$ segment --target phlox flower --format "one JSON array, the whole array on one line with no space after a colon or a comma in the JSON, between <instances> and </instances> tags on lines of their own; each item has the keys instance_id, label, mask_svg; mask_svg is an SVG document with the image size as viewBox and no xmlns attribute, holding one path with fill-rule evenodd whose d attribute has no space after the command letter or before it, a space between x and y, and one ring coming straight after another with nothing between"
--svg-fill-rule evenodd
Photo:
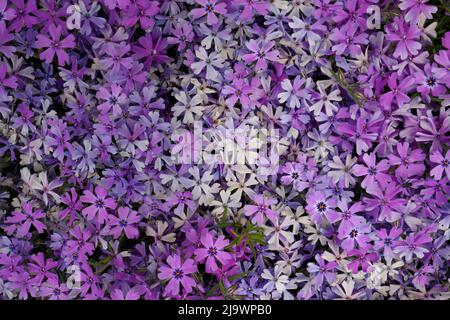
<instances>
[{"instance_id":1,"label":"phlox flower","mask_svg":"<svg viewBox=\"0 0 450 320\"><path fill-rule=\"evenodd\" d=\"M180 294L180 284L185 293L190 293L196 285L195 280L189 275L197 271L197 267L193 259L187 259L183 261L179 255L170 255L166 261L168 265L162 265L159 269L158 278L161 280L170 280L165 288L164 294L168 296L175 297Z\"/></svg>"}]
</instances>

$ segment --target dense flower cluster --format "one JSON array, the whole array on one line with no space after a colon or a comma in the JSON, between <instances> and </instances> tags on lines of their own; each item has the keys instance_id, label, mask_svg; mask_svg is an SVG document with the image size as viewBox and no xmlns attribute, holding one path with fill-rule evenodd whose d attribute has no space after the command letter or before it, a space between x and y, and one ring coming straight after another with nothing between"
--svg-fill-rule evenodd
<instances>
[{"instance_id":1,"label":"dense flower cluster","mask_svg":"<svg viewBox=\"0 0 450 320\"><path fill-rule=\"evenodd\" d=\"M447 30L450 10L447 1L409 0L0 0L0 299L450 299L450 148L450 34ZM236 160L228 162L226 149L232 144ZM202 148L198 148L197 129L201 129ZM207 132L225 139L209 139Z\"/></svg>"}]
</instances>

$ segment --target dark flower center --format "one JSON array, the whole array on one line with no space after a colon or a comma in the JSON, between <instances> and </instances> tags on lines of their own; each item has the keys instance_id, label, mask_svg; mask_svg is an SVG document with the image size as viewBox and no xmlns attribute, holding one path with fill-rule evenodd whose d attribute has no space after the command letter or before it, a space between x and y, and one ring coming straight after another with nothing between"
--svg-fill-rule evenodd
<instances>
[{"instance_id":1,"label":"dark flower center","mask_svg":"<svg viewBox=\"0 0 450 320\"><path fill-rule=\"evenodd\" d=\"M173 272L173 274L174 278L179 280L180 279L183 277L184 273L182 269L176 268Z\"/></svg>"},{"instance_id":2,"label":"dark flower center","mask_svg":"<svg viewBox=\"0 0 450 320\"><path fill-rule=\"evenodd\" d=\"M320 201L317 205L317 210L321 212L325 212L327 208L327 207L325 203L321 201L321 203Z\"/></svg>"}]
</instances>

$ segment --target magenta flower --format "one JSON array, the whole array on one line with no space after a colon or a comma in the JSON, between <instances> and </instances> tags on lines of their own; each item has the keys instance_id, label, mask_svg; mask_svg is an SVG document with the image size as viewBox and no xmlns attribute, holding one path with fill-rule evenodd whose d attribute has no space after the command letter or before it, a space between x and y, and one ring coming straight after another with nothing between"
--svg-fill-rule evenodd
<instances>
[{"instance_id":1,"label":"magenta flower","mask_svg":"<svg viewBox=\"0 0 450 320\"><path fill-rule=\"evenodd\" d=\"M41 60L45 60L46 63L51 63L53 60L56 53L58 63L61 67L70 61L69 55L63 49L74 48L75 46L75 37L71 34L61 40L62 29L60 25L56 26L52 24L49 28L49 32L51 39L47 37L42 35L38 35L35 44L35 48L49 48L42 52L39 56Z\"/></svg>"},{"instance_id":2,"label":"magenta flower","mask_svg":"<svg viewBox=\"0 0 450 320\"><path fill-rule=\"evenodd\" d=\"M158 278L161 280L166 280L170 279L164 290L165 294L174 297L179 296L180 292L180 283L186 294L192 292L192 290L196 285L196 281L191 277L187 275L197 272L197 267L193 259L187 259L183 263L179 255L170 255L166 261L169 266L163 265L159 268Z\"/></svg>"},{"instance_id":3,"label":"magenta flower","mask_svg":"<svg viewBox=\"0 0 450 320\"><path fill-rule=\"evenodd\" d=\"M422 16L428 19L432 19L432 14L437 12L437 8L435 6L427 5L428 0L402 0L398 7L403 11L407 11L405 18L405 22L411 22L416 23L421 16Z\"/></svg>"},{"instance_id":4,"label":"magenta flower","mask_svg":"<svg viewBox=\"0 0 450 320\"><path fill-rule=\"evenodd\" d=\"M368 35L365 33L357 33L358 29L357 25L351 24L347 24L340 29L338 28L334 29L333 33L329 36L330 40L336 44L332 46L332 50L336 52L337 55L341 55L347 53L354 57L360 53L361 53L361 45L364 45L368 43Z\"/></svg>"},{"instance_id":5,"label":"magenta flower","mask_svg":"<svg viewBox=\"0 0 450 320\"><path fill-rule=\"evenodd\" d=\"M88 220L93 220L95 217L100 223L104 223L108 217L108 213L107 209L116 209L117 205L115 200L111 198L108 198L108 192L104 188L100 186L95 186L95 194L88 190L85 190L83 196L80 197L80 200L84 203L92 204L82 210L82 214L86 216Z\"/></svg>"},{"instance_id":6,"label":"magenta flower","mask_svg":"<svg viewBox=\"0 0 450 320\"><path fill-rule=\"evenodd\" d=\"M249 97L252 92L251 86L243 79L234 79L231 85L225 85L222 90L222 93L228 96L225 102L231 107L235 106L235 105L238 100L245 109L250 106L251 102Z\"/></svg>"},{"instance_id":7,"label":"magenta flower","mask_svg":"<svg viewBox=\"0 0 450 320\"><path fill-rule=\"evenodd\" d=\"M223 250L230 242L223 237L225 236L220 236L214 241L212 233L204 233L201 238L200 241L203 247L195 250L194 252L195 256L195 260L198 262L203 262L206 258L206 272L212 273L216 273L219 268L217 264L218 260L222 265L226 265L229 261L233 259L230 253Z\"/></svg>"},{"instance_id":8,"label":"magenta flower","mask_svg":"<svg viewBox=\"0 0 450 320\"><path fill-rule=\"evenodd\" d=\"M420 36L421 32L419 28L417 28L416 24L409 24L402 22L398 16L395 20L394 28L387 29L386 39L392 41L397 42L396 48L393 54L394 57L404 60L410 55L414 56L418 54L418 50L422 47L421 46L420 42L416 41Z\"/></svg>"},{"instance_id":9,"label":"magenta flower","mask_svg":"<svg viewBox=\"0 0 450 320\"><path fill-rule=\"evenodd\" d=\"M278 215L276 212L270 209L270 206L276 204L276 199L268 198L262 195L257 195L252 199L257 205L246 205L244 208L244 214L247 216L253 216L251 220L254 223L261 226L264 222L265 217L269 218L271 221L275 221L275 220Z\"/></svg>"},{"instance_id":10,"label":"magenta flower","mask_svg":"<svg viewBox=\"0 0 450 320\"><path fill-rule=\"evenodd\" d=\"M398 165L398 168L396 170L396 175L400 177L409 177L417 175L421 175L425 169L424 164L416 162L422 162L425 158L425 153L419 149L414 149L410 152L409 150L410 148L408 141L402 144L398 142L397 147L398 156L393 154L388 155L390 165Z\"/></svg>"},{"instance_id":11,"label":"magenta flower","mask_svg":"<svg viewBox=\"0 0 450 320\"><path fill-rule=\"evenodd\" d=\"M252 63L256 61L256 65L255 66L257 71L263 71L267 69L268 65L268 61L274 62L278 60L279 54L279 50L271 50L275 44L273 41L264 41L258 42L254 40L250 40L246 45L246 46L251 53L246 54L242 57L244 61L248 64Z\"/></svg>"},{"instance_id":12,"label":"magenta flower","mask_svg":"<svg viewBox=\"0 0 450 320\"><path fill-rule=\"evenodd\" d=\"M430 155L430 161L433 163L437 163L438 165L433 168L430 172L430 175L435 178L433 179L439 180L442 178L444 171L448 179L450 179L450 150L448 150L445 155L445 158L440 151L436 151Z\"/></svg>"},{"instance_id":13,"label":"magenta flower","mask_svg":"<svg viewBox=\"0 0 450 320\"><path fill-rule=\"evenodd\" d=\"M353 168L353 174L356 176L365 176L365 177L361 184L362 187L365 188L377 182L382 183L391 179L390 176L386 173L390 167L388 160L384 159L377 164L376 161L376 157L374 153L370 154L364 154L363 159L366 165L355 164Z\"/></svg>"},{"instance_id":14,"label":"magenta flower","mask_svg":"<svg viewBox=\"0 0 450 320\"><path fill-rule=\"evenodd\" d=\"M356 259L349 263L347 266L353 273L358 273L360 266L365 273L367 271L370 264L377 261L378 257L376 253L372 252L369 252L369 247L364 248L356 249L355 249L349 252L349 256L356 256Z\"/></svg>"},{"instance_id":15,"label":"magenta flower","mask_svg":"<svg viewBox=\"0 0 450 320\"><path fill-rule=\"evenodd\" d=\"M338 234L338 239L342 240L341 245L342 248L349 252L355 248L357 243L359 247L366 247L371 239L369 235L371 231L370 225L364 220L359 221L354 221L357 223L347 224L346 223L345 227L341 228Z\"/></svg>"},{"instance_id":16,"label":"magenta flower","mask_svg":"<svg viewBox=\"0 0 450 320\"><path fill-rule=\"evenodd\" d=\"M36 229L38 233L43 233L47 226L39 219L45 218L46 214L40 210L34 211L32 203L28 202L23 202L21 206L21 211L14 211L11 216L6 219L6 223L13 224L5 230L9 231L16 230L17 237L25 237L28 233L32 225Z\"/></svg>"},{"instance_id":17,"label":"magenta flower","mask_svg":"<svg viewBox=\"0 0 450 320\"><path fill-rule=\"evenodd\" d=\"M430 237L422 232L416 234L412 233L407 236L405 240L402 241L395 247L394 252L400 254L400 257L405 257L406 262L411 262L414 256L420 259L423 258L425 253L430 252L424 245L429 243L433 240Z\"/></svg>"},{"instance_id":18,"label":"magenta flower","mask_svg":"<svg viewBox=\"0 0 450 320\"><path fill-rule=\"evenodd\" d=\"M53 280L57 280L57 274L49 270L51 270L58 266L57 262L51 259L46 260L44 255L41 251L35 255L32 255L31 258L33 262L28 264L28 269L30 274L35 277L31 280L37 284L41 284L46 278L48 281Z\"/></svg>"},{"instance_id":19,"label":"magenta flower","mask_svg":"<svg viewBox=\"0 0 450 320\"><path fill-rule=\"evenodd\" d=\"M333 197L330 198L326 196L324 192L320 191L316 191L311 194L307 195L306 201L307 205L305 208L307 212L311 217L311 220L317 224L317 225L321 225L325 217L331 224L335 222L339 219L339 215L334 209L337 203Z\"/></svg>"},{"instance_id":20,"label":"magenta flower","mask_svg":"<svg viewBox=\"0 0 450 320\"><path fill-rule=\"evenodd\" d=\"M378 216L378 220L381 221L385 220L389 222L393 222L398 220L400 218L406 204L406 200L402 198L397 198L401 190L395 183L386 182L386 183L380 185L376 183L367 187L367 192L372 195L376 198L364 198L363 201L366 205L366 211L374 211Z\"/></svg>"},{"instance_id":21,"label":"magenta flower","mask_svg":"<svg viewBox=\"0 0 450 320\"><path fill-rule=\"evenodd\" d=\"M388 79L388 85L391 90L381 96L380 100L380 104L387 110L391 109L391 104L395 101L400 107L406 103L410 100L409 96L407 94L412 88L415 82L414 78L410 77L405 78L400 81L398 79L397 73L392 73Z\"/></svg>"},{"instance_id":22,"label":"magenta flower","mask_svg":"<svg viewBox=\"0 0 450 320\"><path fill-rule=\"evenodd\" d=\"M216 25L219 21L216 14L227 14L226 4L222 2L218 2L218 0L195 0L196 3L200 4L203 8L196 8L191 10L192 16L197 19L207 14L207 23L210 25Z\"/></svg>"},{"instance_id":23,"label":"magenta flower","mask_svg":"<svg viewBox=\"0 0 450 320\"><path fill-rule=\"evenodd\" d=\"M113 82L109 90L104 87L100 87L100 88L96 95L98 99L104 100L106 101L96 106L101 112L107 114L112 108L112 113L114 117L119 116L122 112L121 105L126 102L126 95L122 91L122 87L114 83Z\"/></svg>"},{"instance_id":24,"label":"magenta flower","mask_svg":"<svg viewBox=\"0 0 450 320\"><path fill-rule=\"evenodd\" d=\"M123 231L128 239L136 239L139 235L139 231L137 227L137 223L140 222L141 218L136 211L131 210L127 207L119 207L117 211L118 211L118 217L113 215L109 215L108 220L109 224L111 227L111 233L115 238L119 238L119 237Z\"/></svg>"},{"instance_id":25,"label":"magenta flower","mask_svg":"<svg viewBox=\"0 0 450 320\"><path fill-rule=\"evenodd\" d=\"M334 272L335 268L337 267L337 263L335 261L327 262L318 254L316 254L315 257L317 264L310 262L307 264L307 268L308 272L314 274L314 285L318 288L322 287L325 278L329 285L335 280L336 276Z\"/></svg>"},{"instance_id":26,"label":"magenta flower","mask_svg":"<svg viewBox=\"0 0 450 320\"><path fill-rule=\"evenodd\" d=\"M158 14L160 9L159 7L159 3L155 1L137 0L135 3L128 7L126 17L123 21L123 24L128 27L136 25L138 21L143 29L148 29L154 26L155 22L154 17Z\"/></svg>"},{"instance_id":27,"label":"magenta flower","mask_svg":"<svg viewBox=\"0 0 450 320\"><path fill-rule=\"evenodd\" d=\"M139 300L140 296L136 289L132 288L125 292L120 289L116 288L117 289L112 290L111 295L111 300Z\"/></svg>"},{"instance_id":28,"label":"magenta flower","mask_svg":"<svg viewBox=\"0 0 450 320\"><path fill-rule=\"evenodd\" d=\"M384 257L387 262L391 262L394 256L393 250L401 241L397 240L402 233L402 229L394 227L388 232L385 228L376 231L377 239L374 244L373 248L377 250L379 249L383 249Z\"/></svg>"}]
</instances>

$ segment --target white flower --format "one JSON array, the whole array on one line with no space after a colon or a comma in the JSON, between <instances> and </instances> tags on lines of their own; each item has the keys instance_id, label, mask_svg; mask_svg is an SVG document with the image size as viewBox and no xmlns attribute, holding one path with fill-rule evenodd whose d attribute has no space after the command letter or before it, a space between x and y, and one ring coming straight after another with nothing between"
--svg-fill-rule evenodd
<instances>
[{"instance_id":1,"label":"white flower","mask_svg":"<svg viewBox=\"0 0 450 320\"><path fill-rule=\"evenodd\" d=\"M339 94L340 94L340 90L334 90L327 94L326 89L331 84L324 84L323 81L317 81L318 89L321 95L318 97L318 101L309 107L309 111L314 112L314 115L318 116L325 106L325 111L328 116L332 116L336 112L338 111L338 106L332 103L334 101L341 101L342 99Z\"/></svg>"},{"instance_id":2,"label":"white flower","mask_svg":"<svg viewBox=\"0 0 450 320\"><path fill-rule=\"evenodd\" d=\"M242 203L238 201L238 200L231 197L231 192L228 188L227 190L221 190L220 195L221 201L216 200L212 201L210 205L216 207L216 208L212 210L211 214L215 217L220 218L224 213L226 209L226 211L227 216L234 216L234 212L236 208L240 208Z\"/></svg>"},{"instance_id":3,"label":"white flower","mask_svg":"<svg viewBox=\"0 0 450 320\"><path fill-rule=\"evenodd\" d=\"M222 68L224 60L220 55L214 52L209 55L203 47L199 47L196 51L196 56L201 60L193 63L192 62L191 67L194 73L199 75L206 66L206 79L211 80L218 80L219 73L214 67L218 68Z\"/></svg>"},{"instance_id":4,"label":"white flower","mask_svg":"<svg viewBox=\"0 0 450 320\"><path fill-rule=\"evenodd\" d=\"M63 184L60 180L56 179L50 182L51 183L48 182L47 173L45 172L40 172L38 176L39 177L36 177L32 178L31 184L31 188L35 190L38 190L42 192L42 199L47 206L48 202L48 198L49 194L58 204L60 201L60 196L56 193L53 190L59 187Z\"/></svg>"},{"instance_id":5,"label":"white flower","mask_svg":"<svg viewBox=\"0 0 450 320\"><path fill-rule=\"evenodd\" d=\"M173 243L176 239L176 237L175 233L164 234L167 228L168 228L168 224L167 222L157 221L157 226L156 230L151 227L152 226L147 226L146 233L146 235L153 237L158 247L161 251L164 251L164 246L163 242Z\"/></svg>"},{"instance_id":6,"label":"white flower","mask_svg":"<svg viewBox=\"0 0 450 320\"><path fill-rule=\"evenodd\" d=\"M264 270L261 276L264 280L265 279L269 281L264 285L263 289L267 291L267 292L271 292L275 289L278 293L282 293L286 290L286 286L289 282L289 279L287 275L283 274L283 269L280 267L276 265L274 269L274 275L272 275L270 271L267 269Z\"/></svg>"},{"instance_id":7,"label":"white flower","mask_svg":"<svg viewBox=\"0 0 450 320\"><path fill-rule=\"evenodd\" d=\"M179 101L172 107L173 115L177 117L184 114L182 121L184 123L191 124L200 117L203 113L204 107L200 105L203 101L202 97L197 94L192 97L188 96L185 91L180 91L179 93L175 94L175 98Z\"/></svg>"},{"instance_id":8,"label":"white flower","mask_svg":"<svg viewBox=\"0 0 450 320\"><path fill-rule=\"evenodd\" d=\"M355 180L351 174L353 165L356 163L357 159L355 156L353 159L349 153L346 157L345 164L342 161L339 156L333 156L333 162L328 162L328 167L335 170L330 170L327 175L331 177L334 183L338 183L341 180L343 180L346 188L348 188L350 184L355 184Z\"/></svg>"}]
</instances>

